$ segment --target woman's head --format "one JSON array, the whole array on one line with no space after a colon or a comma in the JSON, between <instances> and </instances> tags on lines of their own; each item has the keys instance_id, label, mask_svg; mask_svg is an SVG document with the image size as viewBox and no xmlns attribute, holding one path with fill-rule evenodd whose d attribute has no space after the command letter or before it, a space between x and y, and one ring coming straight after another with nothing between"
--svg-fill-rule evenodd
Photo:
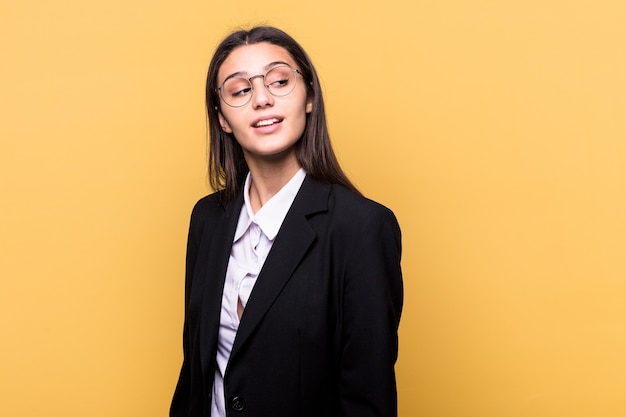
<instances>
[{"instance_id":1,"label":"woman's head","mask_svg":"<svg viewBox=\"0 0 626 417\"><path fill-rule=\"evenodd\" d=\"M323 181L342 184L356 191L339 167L331 146L327 128L323 99L318 77L310 58L299 44L283 31L272 27L256 27L249 30L240 30L229 35L218 46L209 67L206 88L206 99L210 138L209 175L211 185L216 189L224 189L224 195L227 200L231 200L242 183L248 170L243 150L234 134L238 132L224 126L225 122L238 108L234 109L221 99L219 90L226 78L222 67L236 68L231 65L231 55L240 61L243 57L248 64L253 58L245 53L241 53L243 46L258 45L263 47L247 48L252 52L259 50L277 51L278 55L286 56L285 61L296 70L297 83L301 83L295 94L301 93L306 96L306 110L303 133L294 146L297 160L307 173ZM242 105L241 109L255 105L255 98ZM260 73L245 73L244 78L255 77ZM256 88L252 94L267 94L267 91L258 92L260 88ZM263 65L269 63L258 62Z\"/></svg>"}]
</instances>

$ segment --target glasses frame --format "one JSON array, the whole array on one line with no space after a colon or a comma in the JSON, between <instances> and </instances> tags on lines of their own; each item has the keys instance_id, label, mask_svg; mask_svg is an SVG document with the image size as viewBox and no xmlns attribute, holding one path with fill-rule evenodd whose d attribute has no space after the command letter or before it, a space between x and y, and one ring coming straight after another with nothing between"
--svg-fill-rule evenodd
<instances>
[{"instance_id":1,"label":"glasses frame","mask_svg":"<svg viewBox=\"0 0 626 417\"><path fill-rule=\"evenodd\" d=\"M222 101L231 108L239 108L248 104L251 100L255 90L251 80L258 78L262 78L265 89L274 97L283 97L287 96L293 92L297 84L298 77L297 74L303 76L302 72L298 69L293 69L290 65L284 64L277 65L269 69L263 74L255 75L249 78L242 77L240 76L227 78L221 85L221 86L215 89ZM232 105L225 100L222 94L222 90L226 82L232 79L236 79L239 78L246 80L250 86L250 93L247 100L242 105ZM295 80L292 88L286 94L276 94L270 90L270 86L266 82L266 78L267 74L276 69L283 67L289 68L295 75Z\"/></svg>"}]
</instances>

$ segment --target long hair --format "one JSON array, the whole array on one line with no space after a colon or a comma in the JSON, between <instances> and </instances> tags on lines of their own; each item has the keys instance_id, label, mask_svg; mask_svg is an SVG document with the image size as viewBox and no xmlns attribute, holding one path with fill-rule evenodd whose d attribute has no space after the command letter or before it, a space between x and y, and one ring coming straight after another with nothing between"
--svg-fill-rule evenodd
<instances>
[{"instance_id":1,"label":"long hair","mask_svg":"<svg viewBox=\"0 0 626 417\"><path fill-rule=\"evenodd\" d=\"M342 185L356 193L361 194L349 180L341 168L332 148L329 136L322 93L318 77L310 58L299 44L290 36L277 28L265 26L259 26L248 30L239 30L226 37L218 46L209 65L206 86L206 101L209 130L209 158L208 165L209 181L214 190L222 190L222 198L227 201L232 200L243 183L248 170L242 149L231 133L226 133L221 129L218 116L222 105L217 89L217 78L220 67L234 49L241 46L265 42L282 47L288 52L298 65L306 85L308 97L312 97L312 111L306 115L306 125L302 136L295 145L296 157L299 163L308 174L323 182Z\"/></svg>"}]
</instances>

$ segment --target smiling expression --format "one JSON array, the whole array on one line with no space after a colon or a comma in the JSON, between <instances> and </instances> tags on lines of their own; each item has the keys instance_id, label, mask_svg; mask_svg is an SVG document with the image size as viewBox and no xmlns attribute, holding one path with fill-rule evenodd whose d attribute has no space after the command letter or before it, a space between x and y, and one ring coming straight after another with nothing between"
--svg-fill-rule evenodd
<instances>
[{"instance_id":1,"label":"smiling expression","mask_svg":"<svg viewBox=\"0 0 626 417\"><path fill-rule=\"evenodd\" d=\"M278 97L271 94L263 85L263 77L258 76L277 66L286 64L295 69L299 69L291 55L282 47L265 42L237 47L231 52L218 70L218 85L222 85L225 79L235 76L246 78L252 77L253 92L250 101L242 107L233 108L222 102L219 114L220 125L224 131L233 135L242 148L249 164L254 159L272 160L286 158L295 160L295 145L303 134L306 123L306 114L312 111L312 98L307 96L306 85L300 74L296 74L297 80L294 90L286 96Z\"/></svg>"}]
</instances>

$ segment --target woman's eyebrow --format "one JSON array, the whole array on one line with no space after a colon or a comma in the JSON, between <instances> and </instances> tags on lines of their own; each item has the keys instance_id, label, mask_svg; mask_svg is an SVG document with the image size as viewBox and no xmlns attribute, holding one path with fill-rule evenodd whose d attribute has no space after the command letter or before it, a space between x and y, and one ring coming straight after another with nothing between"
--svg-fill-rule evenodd
<instances>
[{"instance_id":1,"label":"woman's eyebrow","mask_svg":"<svg viewBox=\"0 0 626 417\"><path fill-rule=\"evenodd\" d=\"M243 76L248 74L248 73L244 71L238 71L227 76L222 83L232 78L239 77L240 77L247 78Z\"/></svg>"},{"instance_id":2,"label":"woman's eyebrow","mask_svg":"<svg viewBox=\"0 0 626 417\"><path fill-rule=\"evenodd\" d=\"M275 66L279 65L283 65L292 66L286 62L282 61L275 61L268 64L264 67L267 70Z\"/></svg>"}]
</instances>

